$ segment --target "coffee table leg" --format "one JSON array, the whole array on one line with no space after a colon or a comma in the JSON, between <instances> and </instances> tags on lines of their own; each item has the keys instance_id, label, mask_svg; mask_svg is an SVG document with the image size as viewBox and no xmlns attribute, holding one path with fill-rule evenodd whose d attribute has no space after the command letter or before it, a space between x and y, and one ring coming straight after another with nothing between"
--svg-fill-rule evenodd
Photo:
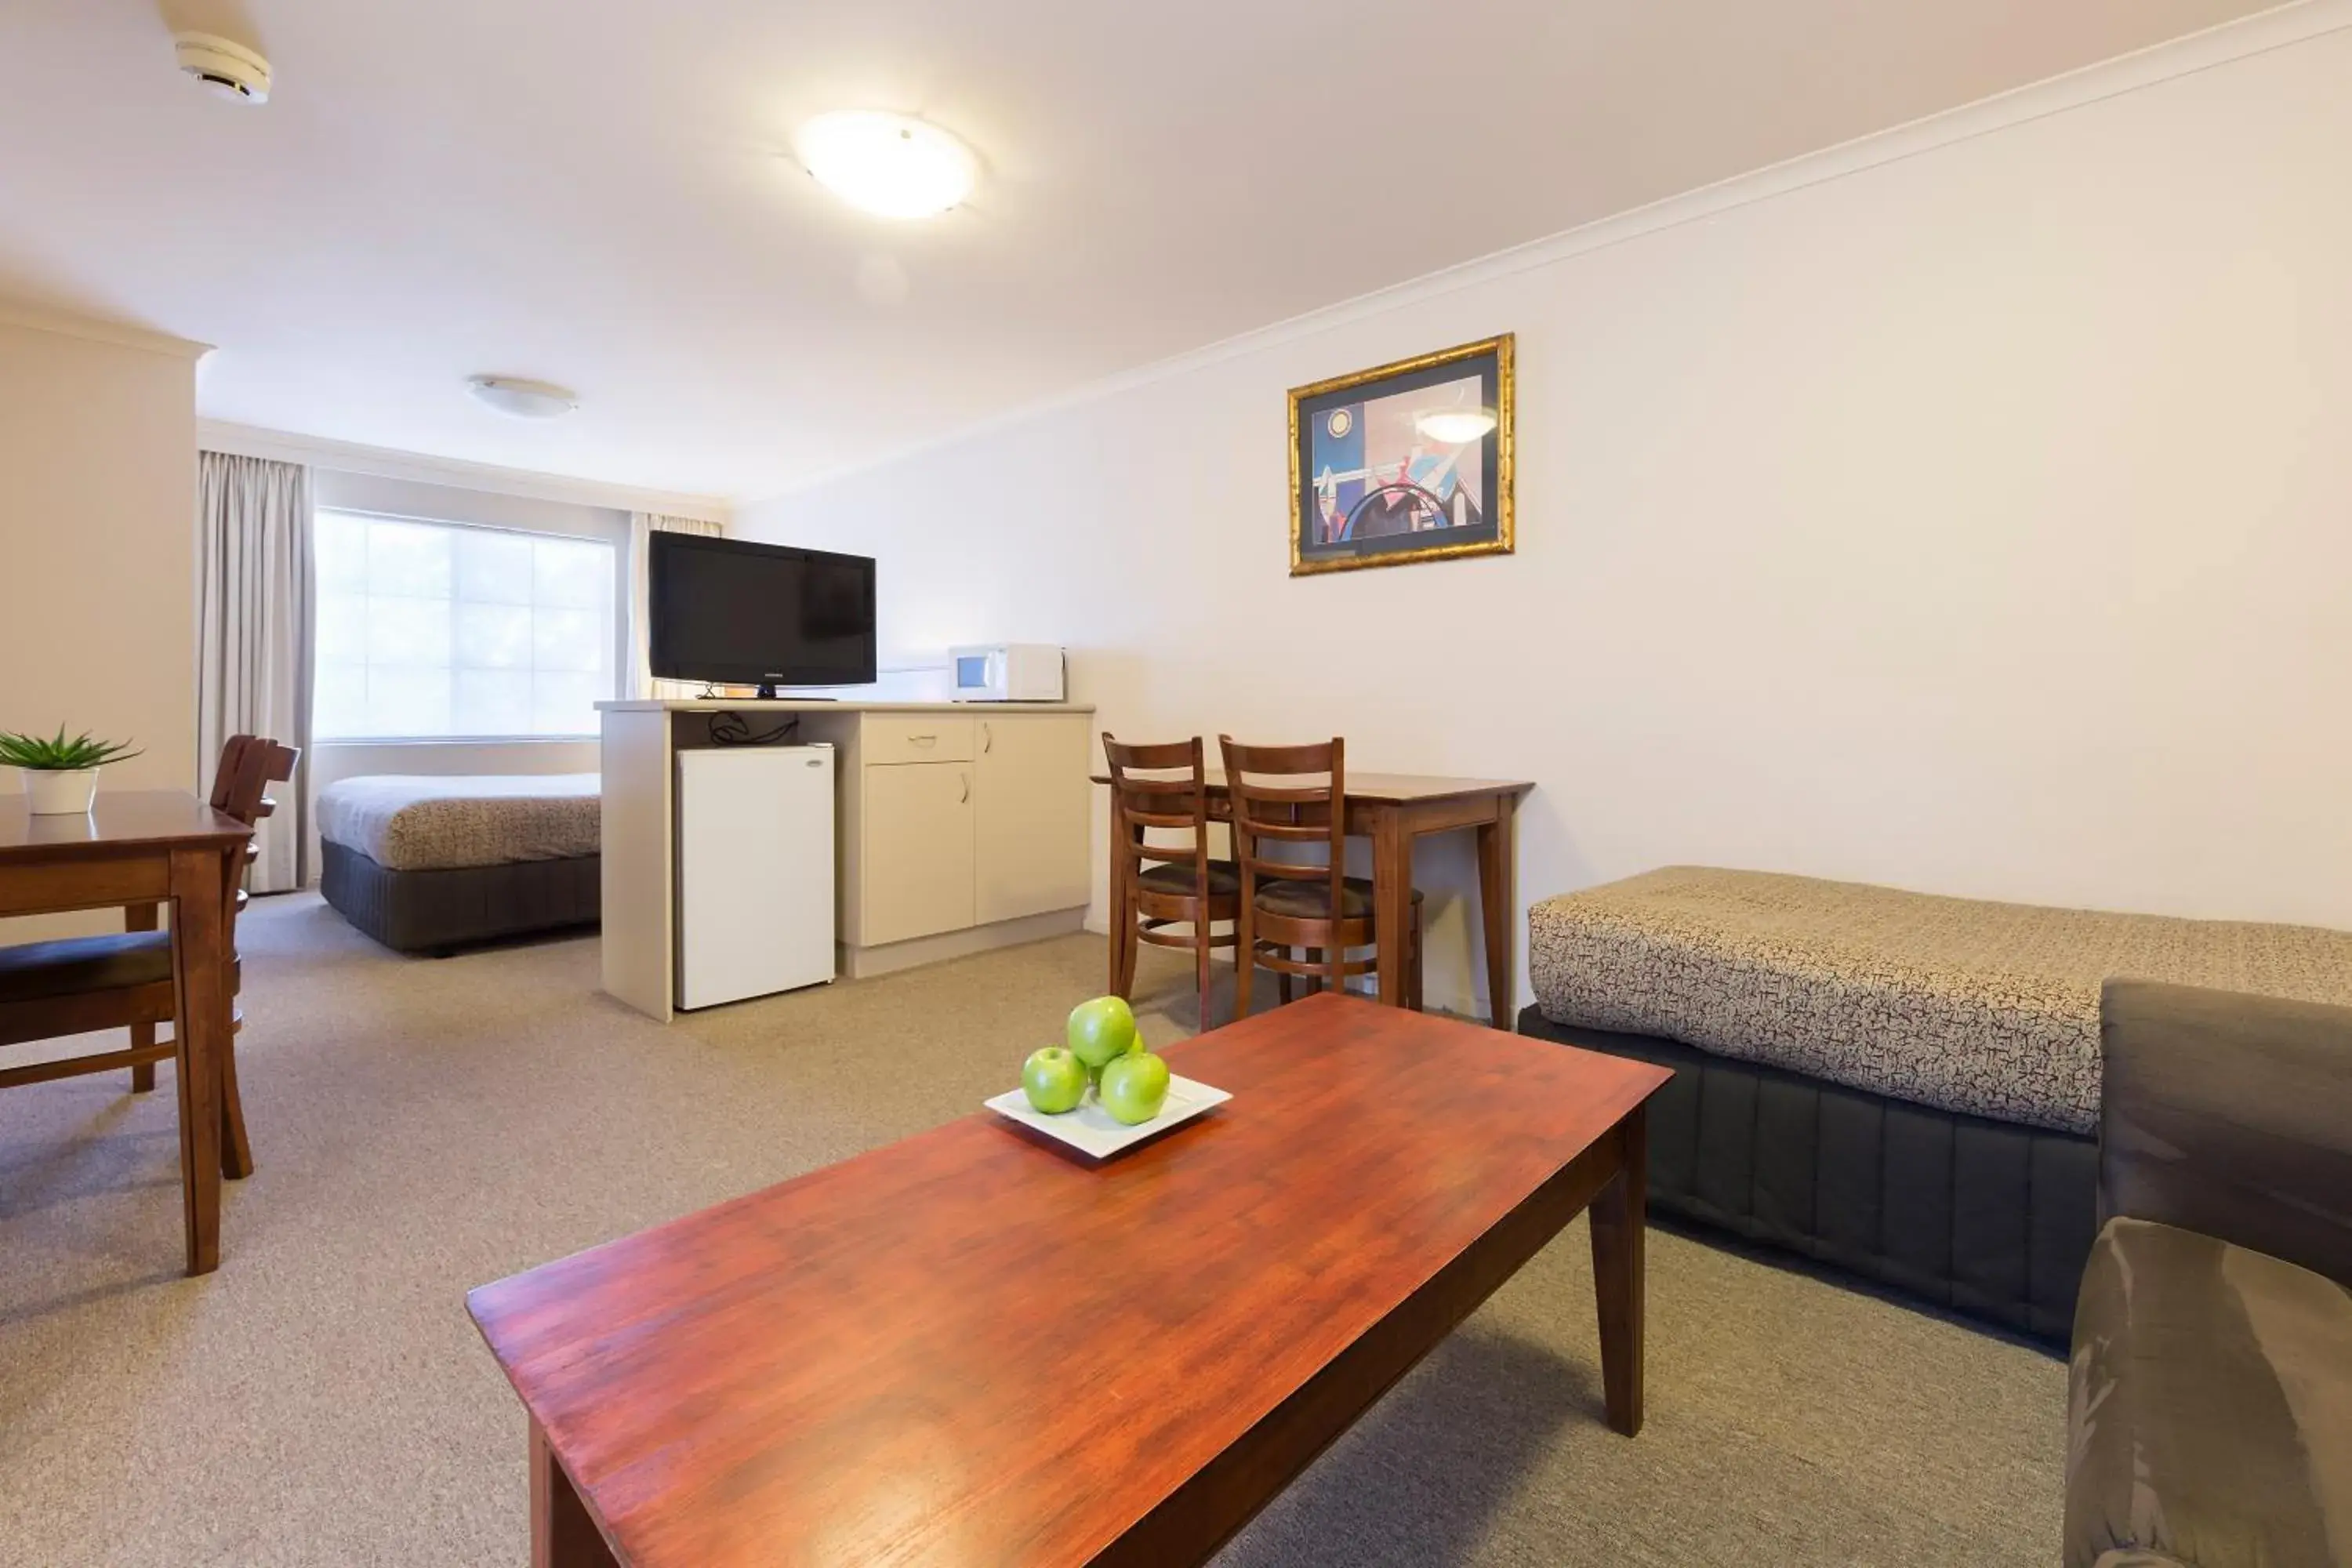
<instances>
[{"instance_id":1,"label":"coffee table leg","mask_svg":"<svg viewBox=\"0 0 2352 1568\"><path fill-rule=\"evenodd\" d=\"M532 1568L617 1568L616 1561L535 1418L530 1427Z\"/></svg>"},{"instance_id":2,"label":"coffee table leg","mask_svg":"<svg viewBox=\"0 0 2352 1568\"><path fill-rule=\"evenodd\" d=\"M1643 1423L1643 1387L1646 1177L1646 1109L1638 1106L1618 1128L1624 1164L1591 1203L1589 1208L1607 1418L1612 1428L1627 1436L1636 1436Z\"/></svg>"}]
</instances>

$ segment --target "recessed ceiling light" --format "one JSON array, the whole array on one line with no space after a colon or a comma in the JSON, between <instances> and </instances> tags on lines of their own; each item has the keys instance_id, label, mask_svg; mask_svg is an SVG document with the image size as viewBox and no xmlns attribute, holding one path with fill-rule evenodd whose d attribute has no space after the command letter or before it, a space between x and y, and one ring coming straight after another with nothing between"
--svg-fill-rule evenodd
<instances>
[{"instance_id":1,"label":"recessed ceiling light","mask_svg":"<svg viewBox=\"0 0 2352 1568\"><path fill-rule=\"evenodd\" d=\"M1415 420L1415 428L1428 438L1448 445L1465 445L1478 440L1495 428L1498 422L1496 414L1482 408L1437 411L1422 414Z\"/></svg>"},{"instance_id":2,"label":"recessed ceiling light","mask_svg":"<svg viewBox=\"0 0 2352 1568\"><path fill-rule=\"evenodd\" d=\"M578 407L578 395L569 389L545 382L488 375L469 378L468 386L474 396L489 406L511 416L532 419L551 419L566 415Z\"/></svg>"},{"instance_id":3,"label":"recessed ceiling light","mask_svg":"<svg viewBox=\"0 0 2352 1568\"><path fill-rule=\"evenodd\" d=\"M803 125L793 141L799 161L816 180L856 208L877 216L903 220L931 216L955 207L968 196L978 176L978 159L970 147L953 133L920 119L884 111L845 110L822 114Z\"/></svg>"}]
</instances>

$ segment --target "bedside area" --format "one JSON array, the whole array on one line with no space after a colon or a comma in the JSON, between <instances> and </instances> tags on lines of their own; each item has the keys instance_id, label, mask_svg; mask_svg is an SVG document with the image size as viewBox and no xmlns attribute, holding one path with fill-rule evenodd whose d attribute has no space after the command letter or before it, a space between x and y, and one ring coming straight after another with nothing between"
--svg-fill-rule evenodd
<instances>
[{"instance_id":1,"label":"bedside area","mask_svg":"<svg viewBox=\"0 0 2352 1568\"><path fill-rule=\"evenodd\" d=\"M709 699L603 702L603 989L636 1010L667 1021L677 1007L677 753L726 744L727 715L737 715L753 734L769 734L790 723L795 743L832 745L836 754L835 912L839 975L858 978L1081 930L1090 895L1089 706L1061 703L992 705Z\"/></svg>"}]
</instances>

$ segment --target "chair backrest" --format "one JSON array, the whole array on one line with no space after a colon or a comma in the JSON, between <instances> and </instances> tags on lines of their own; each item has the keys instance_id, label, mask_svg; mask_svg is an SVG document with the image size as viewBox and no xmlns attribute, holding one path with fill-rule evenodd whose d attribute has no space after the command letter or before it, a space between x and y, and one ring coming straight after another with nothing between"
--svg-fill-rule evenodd
<instances>
[{"instance_id":1,"label":"chair backrest","mask_svg":"<svg viewBox=\"0 0 2352 1568\"><path fill-rule=\"evenodd\" d=\"M249 826L273 814L276 803L266 793L269 783L290 781L300 752L268 738L239 734L226 742L209 801L213 807Z\"/></svg>"},{"instance_id":2,"label":"chair backrest","mask_svg":"<svg viewBox=\"0 0 2352 1568\"><path fill-rule=\"evenodd\" d=\"M1101 739L1111 779L1114 840L1129 871L1138 871L1150 865L1191 863L1194 868L1196 891L1206 893L1209 850L1209 807L1203 742L1197 735L1187 742L1150 744L1122 744L1106 731ZM1153 830L1190 832L1191 839L1184 847L1154 846L1149 837Z\"/></svg>"},{"instance_id":3,"label":"chair backrest","mask_svg":"<svg viewBox=\"0 0 2352 1568\"><path fill-rule=\"evenodd\" d=\"M1232 813L1235 858L1242 874L1244 900L1253 897L1256 879L1328 880L1330 909L1335 918L1342 907L1341 886L1345 873L1344 826L1344 741L1339 738L1321 743L1274 746L1244 745L1221 734L1220 743ZM1327 858L1323 866L1270 860L1258 854L1265 841L1325 844Z\"/></svg>"},{"instance_id":4,"label":"chair backrest","mask_svg":"<svg viewBox=\"0 0 2352 1568\"><path fill-rule=\"evenodd\" d=\"M243 734L233 736L225 743L210 798L213 807L250 826L273 814L277 803L265 793L269 783L291 780L301 752L268 738ZM247 900L243 870L233 869L226 879L228 894L226 915L231 928ZM258 841L247 839L241 857L248 868L261 854Z\"/></svg>"}]
</instances>

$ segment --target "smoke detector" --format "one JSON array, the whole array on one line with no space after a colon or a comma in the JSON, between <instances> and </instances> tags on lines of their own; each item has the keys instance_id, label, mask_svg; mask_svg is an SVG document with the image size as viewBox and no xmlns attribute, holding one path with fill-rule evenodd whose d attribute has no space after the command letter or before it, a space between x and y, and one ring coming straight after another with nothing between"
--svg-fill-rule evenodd
<instances>
[{"instance_id":1,"label":"smoke detector","mask_svg":"<svg viewBox=\"0 0 2352 1568\"><path fill-rule=\"evenodd\" d=\"M257 51L226 37L199 32L181 32L175 35L175 50L179 68L219 97L256 103L268 101L271 77L268 62Z\"/></svg>"}]
</instances>

